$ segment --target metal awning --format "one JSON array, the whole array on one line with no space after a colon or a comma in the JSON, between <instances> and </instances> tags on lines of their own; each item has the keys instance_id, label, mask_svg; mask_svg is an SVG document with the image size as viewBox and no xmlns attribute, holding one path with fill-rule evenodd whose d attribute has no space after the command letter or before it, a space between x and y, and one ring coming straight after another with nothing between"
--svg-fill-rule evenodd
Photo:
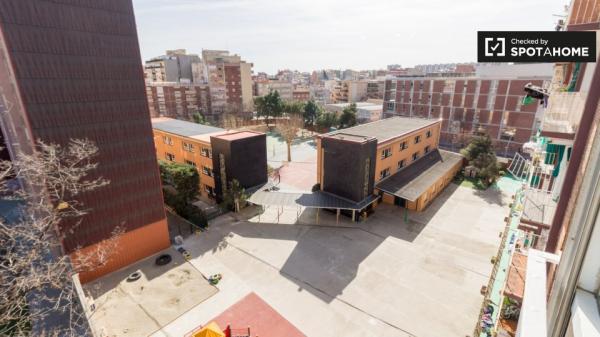
<instances>
[{"instance_id":1,"label":"metal awning","mask_svg":"<svg viewBox=\"0 0 600 337\"><path fill-rule=\"evenodd\" d=\"M251 195L247 202L254 204L264 206L295 207L299 206L309 208L331 209L352 210L356 210L360 211L378 199L379 196L371 195L359 202L354 202L350 200L339 197L329 193L319 191L310 193L294 192L286 192L273 190L266 186L258 190Z\"/></svg>"},{"instance_id":2,"label":"metal awning","mask_svg":"<svg viewBox=\"0 0 600 337\"><path fill-rule=\"evenodd\" d=\"M382 191L410 201L415 201L435 183L452 169L455 165L463 160L462 156L456 153L435 149L414 163L399 171L393 175L377 183L376 188Z\"/></svg>"}]
</instances>

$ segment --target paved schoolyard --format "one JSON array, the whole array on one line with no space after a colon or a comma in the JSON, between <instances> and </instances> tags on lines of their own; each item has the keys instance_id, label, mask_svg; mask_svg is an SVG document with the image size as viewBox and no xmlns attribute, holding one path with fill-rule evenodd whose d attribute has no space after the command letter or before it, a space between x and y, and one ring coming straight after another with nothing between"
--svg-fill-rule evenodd
<instances>
[{"instance_id":1,"label":"paved schoolyard","mask_svg":"<svg viewBox=\"0 0 600 337\"><path fill-rule=\"evenodd\" d=\"M253 291L307 336L333 337L346 336L375 336L462 337L472 334L482 300L479 288L487 283L491 268L490 259L496 252L500 239L497 234L502 230L508 197L495 189L483 192L451 184L423 214L410 213L408 224L404 219L404 210L382 204L365 223L351 223L345 216L338 225L333 214L321 211L317 226L314 211L303 210L298 218L298 209L267 209L259 217L243 214L222 216L214 220L207 232L186 239L185 246L193 255L192 264L205 275L222 272L224 279L218 286L219 292L185 313L153 336L180 336L211 319Z\"/></svg>"}]
</instances>

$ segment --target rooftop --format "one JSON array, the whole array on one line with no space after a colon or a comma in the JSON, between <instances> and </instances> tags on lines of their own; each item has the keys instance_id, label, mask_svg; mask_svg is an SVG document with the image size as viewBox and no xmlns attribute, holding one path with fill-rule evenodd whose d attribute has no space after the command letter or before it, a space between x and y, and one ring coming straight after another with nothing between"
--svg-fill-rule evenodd
<instances>
[{"instance_id":1,"label":"rooftop","mask_svg":"<svg viewBox=\"0 0 600 337\"><path fill-rule=\"evenodd\" d=\"M230 141L252 137L259 135L263 134L262 133L250 131L241 131L239 132L235 132L218 135L215 137L222 139Z\"/></svg>"},{"instance_id":2,"label":"rooftop","mask_svg":"<svg viewBox=\"0 0 600 337\"><path fill-rule=\"evenodd\" d=\"M324 135L325 137L329 136L333 136L341 133L349 135L368 137L373 137L377 139L379 143L404 135L417 130L440 122L439 120L417 118L399 117L393 117L369 123L363 124L353 127L332 132Z\"/></svg>"},{"instance_id":3,"label":"rooftop","mask_svg":"<svg viewBox=\"0 0 600 337\"><path fill-rule=\"evenodd\" d=\"M408 200L413 202L417 199L430 187L432 183L439 180L448 170L459 162L464 158L459 154L447 151L439 150L434 150L412 164L388 178L378 183L375 188L383 191Z\"/></svg>"},{"instance_id":4,"label":"rooftop","mask_svg":"<svg viewBox=\"0 0 600 337\"><path fill-rule=\"evenodd\" d=\"M380 107L383 105L370 102L357 102L353 104L356 104L357 108L364 108L372 106L376 106ZM326 105L344 108L349 106L354 103L332 103Z\"/></svg>"},{"instance_id":5,"label":"rooftop","mask_svg":"<svg viewBox=\"0 0 600 337\"><path fill-rule=\"evenodd\" d=\"M190 122L164 117L159 117L157 118L152 118L152 127L158 130L174 134L187 137L191 137L203 135L211 133L221 132L225 132L226 130L216 127Z\"/></svg>"}]
</instances>

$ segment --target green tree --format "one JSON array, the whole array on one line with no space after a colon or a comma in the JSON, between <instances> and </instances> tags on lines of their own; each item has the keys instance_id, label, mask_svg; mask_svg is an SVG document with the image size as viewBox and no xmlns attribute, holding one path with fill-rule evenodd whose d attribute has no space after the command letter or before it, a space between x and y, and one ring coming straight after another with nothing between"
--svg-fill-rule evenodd
<instances>
[{"instance_id":1,"label":"green tree","mask_svg":"<svg viewBox=\"0 0 600 337\"><path fill-rule=\"evenodd\" d=\"M193 121L198 124L209 125L211 124L206 120L206 119L204 115L199 112L194 112L192 115Z\"/></svg>"},{"instance_id":2,"label":"green tree","mask_svg":"<svg viewBox=\"0 0 600 337\"><path fill-rule=\"evenodd\" d=\"M304 122L306 126L313 125L315 125L317 119L321 113L321 110L319 106L313 101L315 100L309 100L304 106L304 111L303 116Z\"/></svg>"},{"instance_id":3,"label":"green tree","mask_svg":"<svg viewBox=\"0 0 600 337\"><path fill-rule=\"evenodd\" d=\"M351 103L348 107L344 108L342 113L339 119L339 127L340 129L355 126L357 123L357 107L355 103Z\"/></svg>"},{"instance_id":4,"label":"green tree","mask_svg":"<svg viewBox=\"0 0 600 337\"><path fill-rule=\"evenodd\" d=\"M497 180L499 173L499 167L492 142L491 137L487 134L484 134L473 137L468 145L459 152L468 160L470 165L474 166L478 171L478 177L486 187L492 184Z\"/></svg>"},{"instance_id":5,"label":"green tree","mask_svg":"<svg viewBox=\"0 0 600 337\"><path fill-rule=\"evenodd\" d=\"M159 167L161 178L163 185L163 195L165 203L172 208L178 214L196 225L203 227L207 227L207 218L203 211L192 204L198 194L198 188L200 181L199 173L195 167L188 165L159 160Z\"/></svg>"},{"instance_id":6,"label":"green tree","mask_svg":"<svg viewBox=\"0 0 600 337\"><path fill-rule=\"evenodd\" d=\"M238 213L242 206L244 206L248 198L244 188L240 184L238 180L234 179L229 184L228 190L224 193L222 207L232 210Z\"/></svg>"},{"instance_id":7,"label":"green tree","mask_svg":"<svg viewBox=\"0 0 600 337\"><path fill-rule=\"evenodd\" d=\"M284 102L283 105L283 111L288 115L296 115L300 116L303 115L305 105L303 102L297 101L293 101L291 102Z\"/></svg>"},{"instance_id":8,"label":"green tree","mask_svg":"<svg viewBox=\"0 0 600 337\"><path fill-rule=\"evenodd\" d=\"M267 127L269 123L269 118L280 117L283 113L284 109L284 105L278 92L279 91L270 91L267 95L260 97L255 98L254 102L258 117L264 117Z\"/></svg>"},{"instance_id":9,"label":"green tree","mask_svg":"<svg viewBox=\"0 0 600 337\"><path fill-rule=\"evenodd\" d=\"M318 116L318 117L316 121L316 125L321 128L325 128L328 129L334 126L337 126L339 121L337 116L335 113L329 112L325 112Z\"/></svg>"}]
</instances>

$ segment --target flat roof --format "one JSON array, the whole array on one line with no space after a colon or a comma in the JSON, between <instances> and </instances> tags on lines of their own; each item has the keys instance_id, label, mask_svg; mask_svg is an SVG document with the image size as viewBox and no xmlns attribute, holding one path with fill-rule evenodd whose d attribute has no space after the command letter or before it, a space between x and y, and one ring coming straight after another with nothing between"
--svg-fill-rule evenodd
<instances>
[{"instance_id":1,"label":"flat roof","mask_svg":"<svg viewBox=\"0 0 600 337\"><path fill-rule=\"evenodd\" d=\"M155 129L166 132L186 137L190 137L203 135L211 133L221 132L225 132L226 130L221 128L185 121L164 117L159 117L157 118L152 118L152 127Z\"/></svg>"},{"instance_id":2,"label":"flat roof","mask_svg":"<svg viewBox=\"0 0 600 337\"><path fill-rule=\"evenodd\" d=\"M338 133L328 137L329 138L331 138L341 140L351 141L355 142L359 142L361 143L366 141L370 139L372 139L372 137L362 136L358 136L341 132L339 133Z\"/></svg>"},{"instance_id":3,"label":"flat roof","mask_svg":"<svg viewBox=\"0 0 600 337\"><path fill-rule=\"evenodd\" d=\"M270 189L272 184L268 183L254 191L248 200L248 202L258 205L268 206L299 207L329 209L333 209L356 210L360 211L376 200L378 197L374 195L370 195L360 202L355 202L326 192L318 191L309 193L299 192L291 192L275 191Z\"/></svg>"},{"instance_id":4,"label":"flat roof","mask_svg":"<svg viewBox=\"0 0 600 337\"><path fill-rule=\"evenodd\" d=\"M387 193L403 198L410 201L416 201L432 184L436 182L448 172L454 165L463 160L463 156L456 153L436 149L421 158L412 164L391 176L376 184L376 188Z\"/></svg>"},{"instance_id":5,"label":"flat roof","mask_svg":"<svg viewBox=\"0 0 600 337\"><path fill-rule=\"evenodd\" d=\"M398 116L384 119L377 121L339 130L323 135L323 137L333 136L340 133L351 135L377 138L379 144L386 141L434 124L441 121L437 119L426 119L420 118L400 117Z\"/></svg>"},{"instance_id":6,"label":"flat roof","mask_svg":"<svg viewBox=\"0 0 600 337\"><path fill-rule=\"evenodd\" d=\"M377 106L382 107L383 105L383 100L381 104L377 103L369 102L367 102L343 103L334 103L326 104L326 106L342 107L342 108L350 106L352 104L356 104L357 108L360 108L372 106Z\"/></svg>"},{"instance_id":7,"label":"flat roof","mask_svg":"<svg viewBox=\"0 0 600 337\"><path fill-rule=\"evenodd\" d=\"M252 137L259 135L263 134L262 133L250 131L240 131L238 132L227 133L223 134L214 136L221 139L222 139L231 141L241 139Z\"/></svg>"}]
</instances>

